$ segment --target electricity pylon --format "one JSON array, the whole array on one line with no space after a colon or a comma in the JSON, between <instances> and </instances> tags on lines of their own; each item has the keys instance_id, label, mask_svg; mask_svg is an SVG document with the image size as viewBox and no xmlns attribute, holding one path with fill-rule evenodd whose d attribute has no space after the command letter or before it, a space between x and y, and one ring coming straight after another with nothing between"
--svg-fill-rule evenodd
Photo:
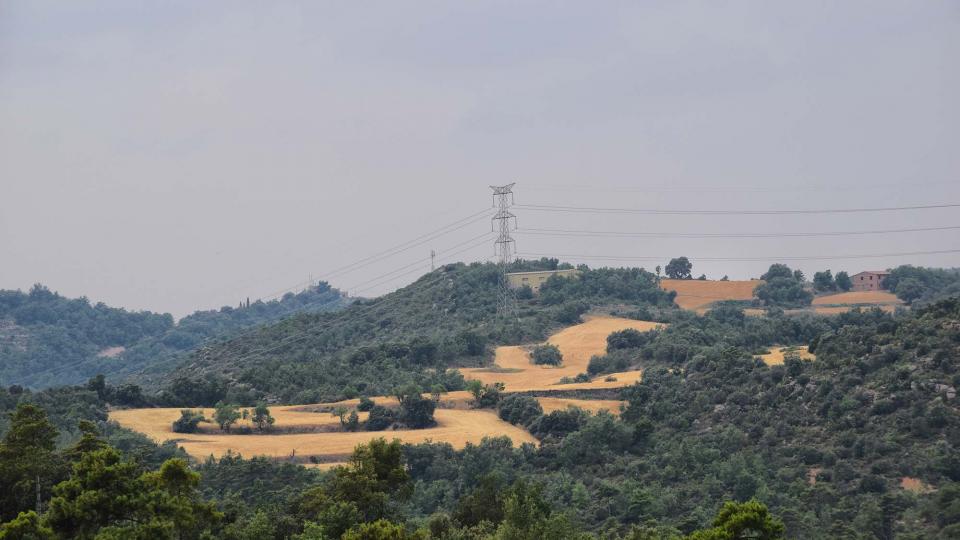
<instances>
[{"instance_id":1,"label":"electricity pylon","mask_svg":"<svg viewBox=\"0 0 960 540\"><path fill-rule=\"evenodd\" d=\"M498 313L502 316L516 316L516 301L506 275L509 266L513 261L515 251L515 242L510 233L516 229L516 216L508 210L514 201L512 189L515 183L502 186L490 186L493 191L494 205L498 210L492 219L492 227L494 232L500 232L495 242L495 255L499 255L500 279L500 284L498 296Z\"/></svg>"}]
</instances>

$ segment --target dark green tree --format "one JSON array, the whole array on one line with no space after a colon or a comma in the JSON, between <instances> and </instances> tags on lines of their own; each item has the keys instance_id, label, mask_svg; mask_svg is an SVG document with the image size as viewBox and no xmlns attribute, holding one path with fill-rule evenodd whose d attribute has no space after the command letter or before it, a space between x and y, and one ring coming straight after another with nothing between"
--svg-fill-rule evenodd
<instances>
[{"instance_id":1,"label":"dark green tree","mask_svg":"<svg viewBox=\"0 0 960 540\"><path fill-rule=\"evenodd\" d=\"M61 467L55 452L57 430L49 420L44 410L32 404L20 403L10 417L10 426L0 445L0 483L3 487L0 491L0 522L15 519L19 513L35 507L37 488L41 490L42 498L46 499L49 495L52 484L59 478Z\"/></svg>"},{"instance_id":2,"label":"dark green tree","mask_svg":"<svg viewBox=\"0 0 960 540\"><path fill-rule=\"evenodd\" d=\"M670 260L664 270L666 276L671 279L691 279L692 264L687 257L678 257Z\"/></svg>"}]
</instances>

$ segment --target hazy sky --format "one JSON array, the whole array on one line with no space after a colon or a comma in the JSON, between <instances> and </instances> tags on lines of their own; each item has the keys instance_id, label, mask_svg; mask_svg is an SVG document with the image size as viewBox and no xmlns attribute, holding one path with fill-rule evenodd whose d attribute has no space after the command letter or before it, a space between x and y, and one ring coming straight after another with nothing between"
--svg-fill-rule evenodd
<instances>
[{"instance_id":1,"label":"hazy sky","mask_svg":"<svg viewBox=\"0 0 960 540\"><path fill-rule=\"evenodd\" d=\"M125 307L182 314L271 294L480 211L490 204L488 185L516 182L517 204L678 209L778 209L835 208L960 202L960 2L769 2L176 2L0 1L0 288L26 288L39 281L64 294ZM583 238L516 234L520 253L693 258L695 275L757 277L770 262L703 262L696 257L875 254L960 248L960 230L833 238L707 239ZM958 209L878 214L805 216L669 216L555 213L516 209L521 229L712 233L840 231L960 225ZM482 234L490 227L483 219L427 244L331 280L336 287L351 288L394 270ZM960 254L790 263L810 272L827 267L855 271L901 264L960 266ZM404 284L430 265L422 261L408 274L361 292L370 296ZM485 243L454 258L476 260L491 256L493 246Z\"/></svg>"}]
</instances>

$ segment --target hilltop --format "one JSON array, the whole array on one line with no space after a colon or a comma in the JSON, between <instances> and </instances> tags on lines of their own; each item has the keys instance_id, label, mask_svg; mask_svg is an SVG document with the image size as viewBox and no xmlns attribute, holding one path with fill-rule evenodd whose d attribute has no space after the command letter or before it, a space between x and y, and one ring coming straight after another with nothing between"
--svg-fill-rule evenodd
<instances>
[{"instance_id":1,"label":"hilltop","mask_svg":"<svg viewBox=\"0 0 960 540\"><path fill-rule=\"evenodd\" d=\"M123 379L143 369L158 370L195 348L212 340L227 337L241 330L280 319L295 313L336 310L350 302L339 292L324 282L299 294L289 293L275 301L249 303L236 308L224 307L218 310L198 311L176 322L171 315L145 311L133 312L99 303L93 304L85 297L74 299L66 298L42 285L36 285L27 293L17 290L0 290L0 385L18 385L35 388L82 383L94 375L103 374L113 379Z\"/></svg>"},{"instance_id":2,"label":"hilltop","mask_svg":"<svg viewBox=\"0 0 960 540\"><path fill-rule=\"evenodd\" d=\"M449 390L463 389L463 376L448 368L481 367L492 361L493 345L518 344L542 340L553 329L579 322L581 314L592 308L628 306L630 311L643 310L637 317L673 310L673 294L659 289L654 275L641 269L582 269L576 280L552 276L537 295L518 293L516 317L496 317L496 306L500 275L496 264L455 264L443 266L401 289L377 299L359 301L336 313L297 315L232 340L199 349L174 370L159 377L142 377L153 388L165 388L167 404L210 405L223 398L245 403L265 398L287 403L308 403L390 393L394 387L411 382L427 388L439 383ZM510 268L515 271L558 268L557 260L546 259L538 261L518 261Z\"/></svg>"}]
</instances>

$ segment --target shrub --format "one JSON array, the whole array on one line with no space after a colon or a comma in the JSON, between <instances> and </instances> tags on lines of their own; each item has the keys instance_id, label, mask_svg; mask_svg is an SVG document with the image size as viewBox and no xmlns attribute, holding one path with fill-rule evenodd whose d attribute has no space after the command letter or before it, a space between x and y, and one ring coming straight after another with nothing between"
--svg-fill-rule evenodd
<instances>
[{"instance_id":1,"label":"shrub","mask_svg":"<svg viewBox=\"0 0 960 540\"><path fill-rule=\"evenodd\" d=\"M359 399L359 402L356 408L358 411L365 412L372 410L375 406L375 402L368 397L364 396Z\"/></svg>"},{"instance_id":2,"label":"shrub","mask_svg":"<svg viewBox=\"0 0 960 540\"><path fill-rule=\"evenodd\" d=\"M396 415L394 411L385 407L376 404L369 412L369 417L365 424L366 431L381 431L389 428L396 420Z\"/></svg>"},{"instance_id":3,"label":"shrub","mask_svg":"<svg viewBox=\"0 0 960 540\"><path fill-rule=\"evenodd\" d=\"M501 419L516 425L527 425L532 421L543 415L543 409L539 402L534 398L529 396L511 395L500 402L498 414Z\"/></svg>"},{"instance_id":4,"label":"shrub","mask_svg":"<svg viewBox=\"0 0 960 540\"><path fill-rule=\"evenodd\" d=\"M185 409L181 411L181 417L173 422L172 431L179 433L192 433L196 432L199 423L208 421L201 412L189 409Z\"/></svg>"},{"instance_id":5,"label":"shrub","mask_svg":"<svg viewBox=\"0 0 960 540\"><path fill-rule=\"evenodd\" d=\"M549 365L558 366L562 364L562 354L557 346L552 344L543 344L535 347L531 353L531 357L534 363L538 365Z\"/></svg>"},{"instance_id":6,"label":"shrub","mask_svg":"<svg viewBox=\"0 0 960 540\"><path fill-rule=\"evenodd\" d=\"M580 316L588 310L588 306L586 304L575 302L567 302L560 306L555 316L555 318L558 322L566 324L575 324L581 322Z\"/></svg>"},{"instance_id":7,"label":"shrub","mask_svg":"<svg viewBox=\"0 0 960 540\"><path fill-rule=\"evenodd\" d=\"M437 404L431 399L424 398L418 394L410 394L404 398L400 406L399 414L397 418L399 422L410 428L419 429L429 427L435 424L434 413Z\"/></svg>"}]
</instances>

